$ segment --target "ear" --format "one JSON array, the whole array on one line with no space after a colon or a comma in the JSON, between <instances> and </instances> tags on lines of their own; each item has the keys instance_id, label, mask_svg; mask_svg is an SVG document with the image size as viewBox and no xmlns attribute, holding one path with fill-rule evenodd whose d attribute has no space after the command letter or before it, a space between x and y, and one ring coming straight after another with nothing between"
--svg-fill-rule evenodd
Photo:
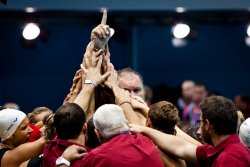
<instances>
[{"instance_id":1,"label":"ear","mask_svg":"<svg viewBox=\"0 0 250 167\"><path fill-rule=\"evenodd\" d=\"M94 129L96 135L100 143L104 143L104 140L100 133L99 133L98 129Z\"/></svg>"},{"instance_id":2,"label":"ear","mask_svg":"<svg viewBox=\"0 0 250 167\"><path fill-rule=\"evenodd\" d=\"M87 123L84 123L82 127L82 132L85 134L87 134L88 130L87 129Z\"/></svg>"},{"instance_id":3,"label":"ear","mask_svg":"<svg viewBox=\"0 0 250 167\"><path fill-rule=\"evenodd\" d=\"M205 119L204 122L204 126L207 132L212 130L212 126L208 119Z\"/></svg>"},{"instance_id":4,"label":"ear","mask_svg":"<svg viewBox=\"0 0 250 167\"><path fill-rule=\"evenodd\" d=\"M146 126L152 128L152 123L149 117L148 117L146 121Z\"/></svg>"}]
</instances>

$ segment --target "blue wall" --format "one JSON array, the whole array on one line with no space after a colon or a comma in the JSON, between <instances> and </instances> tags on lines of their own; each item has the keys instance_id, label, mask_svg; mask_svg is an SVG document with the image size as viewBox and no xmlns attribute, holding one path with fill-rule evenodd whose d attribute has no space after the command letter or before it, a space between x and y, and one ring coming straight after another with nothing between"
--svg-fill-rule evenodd
<instances>
[{"instance_id":1,"label":"blue wall","mask_svg":"<svg viewBox=\"0 0 250 167\"><path fill-rule=\"evenodd\" d=\"M176 48L171 45L171 26L141 25L135 26L137 30L136 39L138 61L136 65L138 70L143 76L146 84L154 87L162 83L169 85L171 87L177 87L184 79L192 79L198 82L203 82L207 83L209 90L215 90L231 98L236 94L242 92L250 94L250 48L245 45L246 25L219 25L199 24L195 26L198 32L197 37L193 40L189 40L187 46L182 48ZM82 55L89 40L89 35L93 26L85 26L78 21L74 22L50 22L45 25L49 33L49 38L47 44L37 40L35 49L21 48L20 41L22 28L18 22L10 21L8 22L0 22L0 64L0 103L11 101L17 102L25 112L30 112L34 107L41 106L47 106L54 110L61 105L64 98L68 92L71 85L73 75L78 68L82 59ZM124 40L111 40L110 46L111 52L111 60L115 66L119 69L132 65L131 58L132 51L130 50L131 42L129 35L131 31L129 27L121 24L120 26L128 38Z\"/></svg>"}]
</instances>

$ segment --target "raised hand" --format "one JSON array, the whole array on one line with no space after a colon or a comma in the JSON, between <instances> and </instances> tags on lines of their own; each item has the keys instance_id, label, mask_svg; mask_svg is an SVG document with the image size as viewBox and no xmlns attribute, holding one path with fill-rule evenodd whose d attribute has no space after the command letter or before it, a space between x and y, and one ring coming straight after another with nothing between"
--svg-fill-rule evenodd
<instances>
[{"instance_id":1,"label":"raised hand","mask_svg":"<svg viewBox=\"0 0 250 167\"><path fill-rule=\"evenodd\" d=\"M69 94L68 94L63 103L64 104L68 103L72 103L75 99L77 95L78 95L81 90L82 84L82 80L81 80L83 73L82 75L82 70L80 69L75 73L75 77L74 75L72 86L71 86Z\"/></svg>"},{"instance_id":2,"label":"raised hand","mask_svg":"<svg viewBox=\"0 0 250 167\"><path fill-rule=\"evenodd\" d=\"M101 75L101 66L103 58L103 56L99 56L98 61L98 62L95 67L95 65L96 59L92 60L91 64L87 58L83 61L85 61L85 67L82 63L81 66L81 70L82 68L83 72L85 75L82 79L83 81L88 80L92 81L94 84L96 86L103 82L109 77L110 73L111 72L104 73L106 74ZM100 54L104 51L100 50L97 52L92 53L94 54ZM93 56L96 57L96 55Z\"/></svg>"},{"instance_id":3,"label":"raised hand","mask_svg":"<svg viewBox=\"0 0 250 167\"><path fill-rule=\"evenodd\" d=\"M91 35L91 41L93 42L95 49L104 49L105 47L105 46L110 38L114 33L114 30L112 29L107 25L106 26L107 18L107 12L105 9L103 12L103 15L102 19L101 24L100 24L95 28L92 30Z\"/></svg>"},{"instance_id":4,"label":"raised hand","mask_svg":"<svg viewBox=\"0 0 250 167\"><path fill-rule=\"evenodd\" d=\"M115 71L114 67L112 63L110 63L110 59L108 59L106 69L107 72L110 72L110 76L108 78L105 82L104 85L111 89L116 86L118 87L118 74L116 70Z\"/></svg>"}]
</instances>

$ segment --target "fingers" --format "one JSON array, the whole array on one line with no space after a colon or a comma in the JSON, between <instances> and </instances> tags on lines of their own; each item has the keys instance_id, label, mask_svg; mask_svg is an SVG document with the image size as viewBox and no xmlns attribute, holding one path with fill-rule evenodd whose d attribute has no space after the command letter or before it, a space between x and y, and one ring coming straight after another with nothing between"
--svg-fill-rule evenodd
<instances>
[{"instance_id":1,"label":"fingers","mask_svg":"<svg viewBox=\"0 0 250 167\"><path fill-rule=\"evenodd\" d=\"M91 68L91 65L88 58L86 56L84 59L84 63L86 66L85 70L87 67L87 70L90 66ZM81 67L83 70L82 66Z\"/></svg>"},{"instance_id":2,"label":"fingers","mask_svg":"<svg viewBox=\"0 0 250 167\"><path fill-rule=\"evenodd\" d=\"M91 58L92 60L92 67L96 66L97 57L100 57L98 56L102 55L103 51L101 48L99 51L92 53L95 55L91 57L93 58ZM101 56L101 57L102 57L103 56ZM98 60L99 60L100 59L98 59Z\"/></svg>"},{"instance_id":3,"label":"fingers","mask_svg":"<svg viewBox=\"0 0 250 167\"><path fill-rule=\"evenodd\" d=\"M103 56L100 56L99 60L98 61L97 68L100 69L101 69L102 62L103 58Z\"/></svg>"},{"instance_id":4,"label":"fingers","mask_svg":"<svg viewBox=\"0 0 250 167\"><path fill-rule=\"evenodd\" d=\"M82 76L81 75L81 74L80 75L73 78L73 85L74 87L74 83L75 85ZM82 73L82 70L81 71Z\"/></svg>"},{"instance_id":5,"label":"fingers","mask_svg":"<svg viewBox=\"0 0 250 167\"><path fill-rule=\"evenodd\" d=\"M87 71L87 70L82 63L80 66L84 73L88 72Z\"/></svg>"},{"instance_id":6,"label":"fingers","mask_svg":"<svg viewBox=\"0 0 250 167\"><path fill-rule=\"evenodd\" d=\"M107 79L111 74L112 73L109 72L105 73L105 74L101 76L101 82L99 83L101 83Z\"/></svg>"},{"instance_id":7,"label":"fingers","mask_svg":"<svg viewBox=\"0 0 250 167\"><path fill-rule=\"evenodd\" d=\"M82 70L80 69L76 71L75 76L75 77L81 75Z\"/></svg>"},{"instance_id":8,"label":"fingers","mask_svg":"<svg viewBox=\"0 0 250 167\"><path fill-rule=\"evenodd\" d=\"M102 24L106 25L107 17L107 10L103 10L103 14L102 18L101 23Z\"/></svg>"},{"instance_id":9,"label":"fingers","mask_svg":"<svg viewBox=\"0 0 250 167\"><path fill-rule=\"evenodd\" d=\"M84 148L79 146L74 145L76 146L75 147L77 151L77 152L81 153L79 152L85 153L88 151Z\"/></svg>"}]
</instances>

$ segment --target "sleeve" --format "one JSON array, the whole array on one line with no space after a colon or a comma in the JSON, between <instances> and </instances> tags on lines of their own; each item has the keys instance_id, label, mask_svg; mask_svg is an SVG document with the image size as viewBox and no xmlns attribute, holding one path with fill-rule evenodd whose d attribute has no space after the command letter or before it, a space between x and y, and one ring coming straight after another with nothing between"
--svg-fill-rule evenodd
<instances>
[{"instance_id":1,"label":"sleeve","mask_svg":"<svg viewBox=\"0 0 250 167\"><path fill-rule=\"evenodd\" d=\"M197 160L200 166L204 167L207 166L208 162L207 155L208 150L213 146L203 145L202 146L198 146L196 150L196 154Z\"/></svg>"}]
</instances>

